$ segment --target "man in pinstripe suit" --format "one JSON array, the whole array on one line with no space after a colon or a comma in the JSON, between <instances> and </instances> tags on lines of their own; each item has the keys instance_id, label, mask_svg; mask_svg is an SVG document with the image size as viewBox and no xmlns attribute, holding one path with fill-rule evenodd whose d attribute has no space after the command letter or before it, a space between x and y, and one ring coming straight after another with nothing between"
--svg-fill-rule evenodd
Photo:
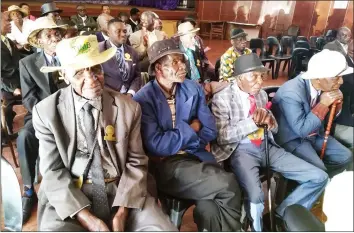
<instances>
[{"instance_id":1,"label":"man in pinstripe suit","mask_svg":"<svg viewBox=\"0 0 354 233\"><path fill-rule=\"evenodd\" d=\"M213 96L212 105L212 110L215 117L218 131L217 140L212 146L212 152L218 163L228 159L232 170L246 194L247 202L246 211L252 222L252 227L254 231L262 231L262 225L261 220L264 207L264 198L259 177L259 168L265 166L266 156L265 157L264 129L257 126L266 124L270 130L269 133L269 144L270 166L271 169L282 174L285 178L294 180L300 183L300 186L296 189L279 205L275 211L277 217L281 218L286 207L293 204L299 204L310 209L314 203L323 191L327 183L328 177L326 173L320 169L289 153L275 143L272 133L276 133L278 126L273 114L268 110L269 106L266 92L261 89L265 68L256 54L250 54L239 57L234 64L234 73L235 81Z\"/></svg>"}]
</instances>

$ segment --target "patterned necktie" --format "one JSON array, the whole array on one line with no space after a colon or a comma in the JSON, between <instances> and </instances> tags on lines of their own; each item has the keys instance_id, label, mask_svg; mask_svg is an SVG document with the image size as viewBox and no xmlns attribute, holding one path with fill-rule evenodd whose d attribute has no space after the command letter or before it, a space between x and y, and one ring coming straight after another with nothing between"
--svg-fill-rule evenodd
<instances>
[{"instance_id":1,"label":"patterned necktie","mask_svg":"<svg viewBox=\"0 0 354 233\"><path fill-rule=\"evenodd\" d=\"M57 85L59 78L59 72L57 71L50 73L51 78L49 79L50 81L50 85L51 93L53 93L57 91L58 89ZM55 56L52 56L52 59L49 65L50 66L57 67L55 66L60 66L60 65Z\"/></svg>"},{"instance_id":2,"label":"patterned necktie","mask_svg":"<svg viewBox=\"0 0 354 233\"><path fill-rule=\"evenodd\" d=\"M248 98L250 102L250 106L249 115L252 115L256 109L256 104L255 97L252 95L251 94Z\"/></svg>"},{"instance_id":3,"label":"patterned necktie","mask_svg":"<svg viewBox=\"0 0 354 233\"><path fill-rule=\"evenodd\" d=\"M191 79L194 80L199 80L200 78L200 76L198 68L196 66L194 57L193 53L191 49L187 48L186 51L186 53L188 57L190 62L191 74Z\"/></svg>"},{"instance_id":4,"label":"patterned necktie","mask_svg":"<svg viewBox=\"0 0 354 233\"><path fill-rule=\"evenodd\" d=\"M118 64L118 68L122 76L122 80L125 81L127 78L127 69L125 64L125 60L124 60L121 48L118 48L116 53L116 57Z\"/></svg>"},{"instance_id":5,"label":"patterned necktie","mask_svg":"<svg viewBox=\"0 0 354 233\"><path fill-rule=\"evenodd\" d=\"M109 221L110 215L110 210L107 195L105 191L105 184L102 165L101 162L101 154L98 145L99 144L94 142L96 134L94 118L92 112L93 105L87 103L83 106L84 112L84 122L87 144L89 152L93 151L93 158L92 163L90 168L92 181L92 187L93 195L92 193L93 205L93 211L97 217L106 223L110 222Z\"/></svg>"}]
</instances>

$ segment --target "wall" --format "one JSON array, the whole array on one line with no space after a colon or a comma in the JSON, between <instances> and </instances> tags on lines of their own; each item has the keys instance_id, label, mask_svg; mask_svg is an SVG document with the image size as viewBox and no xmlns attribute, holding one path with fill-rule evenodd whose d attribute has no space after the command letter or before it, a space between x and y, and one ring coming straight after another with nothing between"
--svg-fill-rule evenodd
<instances>
[{"instance_id":1,"label":"wall","mask_svg":"<svg viewBox=\"0 0 354 233\"><path fill-rule=\"evenodd\" d=\"M285 30L292 24L300 26L300 34L309 37L313 35L322 35L328 29L336 29L342 26L347 26L353 31L353 1L349 1L346 5L344 3L344 9L338 8L338 1L263 1L259 0L249 1L221 0L198 0L197 13L199 20L214 21L234 21L242 23L258 24L262 25L262 37L280 32Z\"/></svg>"}]
</instances>

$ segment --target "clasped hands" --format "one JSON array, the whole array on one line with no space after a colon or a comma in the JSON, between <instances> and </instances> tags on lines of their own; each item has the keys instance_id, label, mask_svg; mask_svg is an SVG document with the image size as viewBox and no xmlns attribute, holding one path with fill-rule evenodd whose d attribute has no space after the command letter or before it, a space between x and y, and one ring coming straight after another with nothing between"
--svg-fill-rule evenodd
<instances>
[{"instance_id":1,"label":"clasped hands","mask_svg":"<svg viewBox=\"0 0 354 233\"><path fill-rule=\"evenodd\" d=\"M82 210L77 214L77 218L81 225L89 231L91 232L102 231L111 231L107 225L106 226L105 222L98 218L93 214L86 208ZM115 232L124 232L125 228L125 226L129 211L127 208L123 207L119 207L119 208L112 221L112 230Z\"/></svg>"},{"instance_id":2,"label":"clasped hands","mask_svg":"<svg viewBox=\"0 0 354 233\"><path fill-rule=\"evenodd\" d=\"M257 108L252 115L252 118L256 125L260 126L263 125L267 125L269 130L274 129L275 127L275 120L272 114L267 110L263 108Z\"/></svg>"}]
</instances>

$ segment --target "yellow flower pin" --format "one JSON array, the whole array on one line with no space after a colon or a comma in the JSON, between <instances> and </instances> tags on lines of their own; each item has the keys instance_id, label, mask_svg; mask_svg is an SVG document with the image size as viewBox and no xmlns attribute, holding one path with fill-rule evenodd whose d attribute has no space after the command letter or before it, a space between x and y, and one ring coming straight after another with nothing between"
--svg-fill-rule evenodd
<instances>
[{"instance_id":1,"label":"yellow flower pin","mask_svg":"<svg viewBox=\"0 0 354 233\"><path fill-rule=\"evenodd\" d=\"M104 136L104 140L109 141L116 141L116 138L112 135L114 135L114 127L112 125L108 125L107 127L106 125L105 132L106 135Z\"/></svg>"},{"instance_id":2,"label":"yellow flower pin","mask_svg":"<svg viewBox=\"0 0 354 233\"><path fill-rule=\"evenodd\" d=\"M129 53L126 53L124 54L125 60L131 60L131 57Z\"/></svg>"}]
</instances>

